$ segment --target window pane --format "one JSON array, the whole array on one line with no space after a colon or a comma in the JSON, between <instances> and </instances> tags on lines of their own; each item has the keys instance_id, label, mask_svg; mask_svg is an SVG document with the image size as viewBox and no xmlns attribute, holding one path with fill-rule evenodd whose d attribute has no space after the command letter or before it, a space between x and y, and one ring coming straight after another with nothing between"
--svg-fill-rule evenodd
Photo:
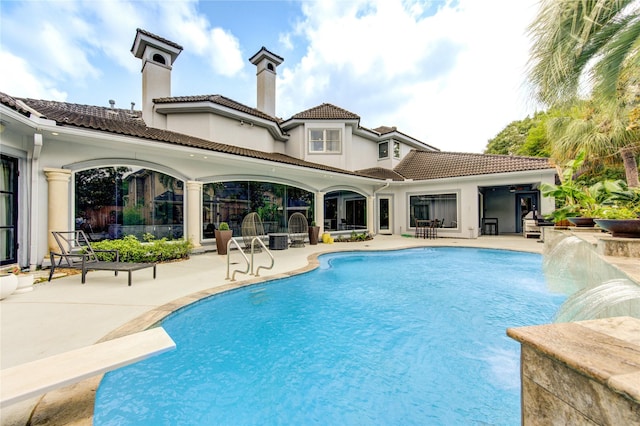
<instances>
[{"instance_id":1,"label":"window pane","mask_svg":"<svg viewBox=\"0 0 640 426\"><path fill-rule=\"evenodd\" d=\"M134 170L128 167L105 167L76 172L75 177L75 197L76 201L75 218L76 228L84 230L93 240L122 238L127 235L133 235L142 240L145 234L150 234L157 238L165 238L174 239L183 237L183 207L184 183L172 176L146 169Z\"/></svg>"},{"instance_id":2,"label":"window pane","mask_svg":"<svg viewBox=\"0 0 640 426\"><path fill-rule=\"evenodd\" d=\"M398 142L394 142L394 158L400 158L400 143Z\"/></svg>"},{"instance_id":3,"label":"window pane","mask_svg":"<svg viewBox=\"0 0 640 426\"><path fill-rule=\"evenodd\" d=\"M457 227L457 194L444 194L424 195L410 196L410 227L416 227L416 220L426 220L430 219L443 221L443 227Z\"/></svg>"},{"instance_id":4,"label":"window pane","mask_svg":"<svg viewBox=\"0 0 640 426\"><path fill-rule=\"evenodd\" d=\"M323 146L324 148L324 144L323 141L311 141L310 144L310 151L313 152L322 152L324 151Z\"/></svg>"},{"instance_id":5,"label":"window pane","mask_svg":"<svg viewBox=\"0 0 640 426\"><path fill-rule=\"evenodd\" d=\"M379 143L379 151L378 158L382 159L388 157L388 147L389 143L387 142L381 142L383 143Z\"/></svg>"}]
</instances>

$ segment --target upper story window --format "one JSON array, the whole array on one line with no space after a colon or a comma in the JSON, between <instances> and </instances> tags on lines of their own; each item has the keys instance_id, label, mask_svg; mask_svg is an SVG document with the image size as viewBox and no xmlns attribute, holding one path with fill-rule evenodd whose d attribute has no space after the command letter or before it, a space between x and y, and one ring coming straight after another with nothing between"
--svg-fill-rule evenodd
<instances>
[{"instance_id":1,"label":"upper story window","mask_svg":"<svg viewBox=\"0 0 640 426\"><path fill-rule=\"evenodd\" d=\"M341 153L341 133L339 129L310 129L309 134L309 152L314 153Z\"/></svg>"},{"instance_id":2,"label":"upper story window","mask_svg":"<svg viewBox=\"0 0 640 426\"><path fill-rule=\"evenodd\" d=\"M398 141L394 141L393 144L393 154L394 158L399 159L400 157L400 144Z\"/></svg>"},{"instance_id":3,"label":"upper story window","mask_svg":"<svg viewBox=\"0 0 640 426\"><path fill-rule=\"evenodd\" d=\"M387 141L379 143L378 148L378 159L385 159L389 157L389 143L390 142Z\"/></svg>"}]
</instances>

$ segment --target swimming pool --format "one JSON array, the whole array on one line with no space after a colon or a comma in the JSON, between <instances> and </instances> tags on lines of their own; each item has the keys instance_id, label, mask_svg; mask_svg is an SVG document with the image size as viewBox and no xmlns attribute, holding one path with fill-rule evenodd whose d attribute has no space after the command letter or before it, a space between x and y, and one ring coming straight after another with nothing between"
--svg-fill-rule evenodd
<instances>
[{"instance_id":1,"label":"swimming pool","mask_svg":"<svg viewBox=\"0 0 640 426\"><path fill-rule=\"evenodd\" d=\"M308 273L224 293L191 305L167 318L162 325L176 342L178 349L105 375L97 393L94 418L95 425L127 424L473 424L515 425L520 423L519 370L519 345L504 335L507 327L549 323L566 296L550 294L545 288L540 255L508 251L445 247L413 249L389 252L343 253L321 256L321 267Z\"/></svg>"}]
</instances>

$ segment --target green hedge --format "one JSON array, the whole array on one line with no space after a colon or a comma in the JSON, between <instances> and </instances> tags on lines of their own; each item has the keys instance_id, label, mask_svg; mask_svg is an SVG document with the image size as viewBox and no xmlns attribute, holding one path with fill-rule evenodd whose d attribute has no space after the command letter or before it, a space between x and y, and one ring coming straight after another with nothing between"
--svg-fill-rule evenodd
<instances>
[{"instance_id":1,"label":"green hedge","mask_svg":"<svg viewBox=\"0 0 640 426\"><path fill-rule=\"evenodd\" d=\"M108 240L92 243L93 250L119 250L120 262L158 262L188 258L193 246L191 242L187 240L175 240L169 241L165 238L157 240L147 233L145 236L145 243L140 242L135 236L131 235L125 237L121 239ZM106 253L97 253L98 259L106 261L111 261L115 260L113 255Z\"/></svg>"}]
</instances>

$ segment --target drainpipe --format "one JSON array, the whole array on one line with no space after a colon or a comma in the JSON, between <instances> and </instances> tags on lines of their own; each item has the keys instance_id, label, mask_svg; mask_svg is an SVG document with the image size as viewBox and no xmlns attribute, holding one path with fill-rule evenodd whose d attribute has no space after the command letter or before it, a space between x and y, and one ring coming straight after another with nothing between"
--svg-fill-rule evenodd
<instances>
[{"instance_id":1,"label":"drainpipe","mask_svg":"<svg viewBox=\"0 0 640 426\"><path fill-rule=\"evenodd\" d=\"M39 240L39 206L38 202L39 188L38 179L39 161L43 143L42 133L34 133L33 150L28 155L28 160L30 160L31 166L30 175L31 173L30 198L30 222L28 225L28 233L30 241L29 258L29 271L35 271L37 267Z\"/></svg>"}]
</instances>

